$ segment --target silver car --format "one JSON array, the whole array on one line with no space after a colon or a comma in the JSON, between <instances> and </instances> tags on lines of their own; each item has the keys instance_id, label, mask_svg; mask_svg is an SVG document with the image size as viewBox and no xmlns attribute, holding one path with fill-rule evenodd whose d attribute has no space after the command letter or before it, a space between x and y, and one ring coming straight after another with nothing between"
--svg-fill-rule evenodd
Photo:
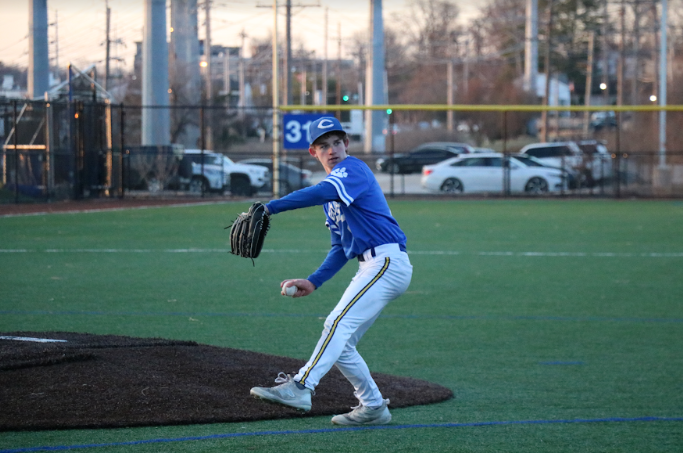
<instances>
[{"instance_id":1,"label":"silver car","mask_svg":"<svg viewBox=\"0 0 683 453\"><path fill-rule=\"evenodd\" d=\"M280 162L279 171L280 185L279 196L283 196L296 190L311 186L311 179L312 171L305 169L301 169L295 166L285 162ZM249 159L241 160L240 163L263 166L267 168L272 175L273 164L271 159L267 158L251 158ZM272 191L272 181L270 181L261 189L265 191Z\"/></svg>"}]
</instances>

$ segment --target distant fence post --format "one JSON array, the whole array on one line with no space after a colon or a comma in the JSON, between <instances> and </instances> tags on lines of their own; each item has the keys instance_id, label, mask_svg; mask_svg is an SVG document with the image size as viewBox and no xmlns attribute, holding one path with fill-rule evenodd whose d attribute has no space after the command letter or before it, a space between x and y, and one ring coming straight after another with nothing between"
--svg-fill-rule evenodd
<instances>
[{"instance_id":1,"label":"distant fence post","mask_svg":"<svg viewBox=\"0 0 683 453\"><path fill-rule=\"evenodd\" d=\"M390 165L389 164L390 174L390 197L394 199L394 165L393 161L395 148L394 147L393 131L394 125L394 115L389 114L389 118L390 122L389 129L389 133L391 138L390 143L389 155L390 155L389 159Z\"/></svg>"},{"instance_id":2,"label":"distant fence post","mask_svg":"<svg viewBox=\"0 0 683 453\"><path fill-rule=\"evenodd\" d=\"M119 196L122 200L124 197L124 176L125 168L124 164L125 140L125 110L124 105L122 102L120 105L120 153L119 160L120 164L119 177Z\"/></svg>"},{"instance_id":3,"label":"distant fence post","mask_svg":"<svg viewBox=\"0 0 683 453\"><path fill-rule=\"evenodd\" d=\"M204 158L204 154L206 145L205 114L204 105L202 104L200 108L200 132L201 150L200 159L201 183L201 197L204 198L205 194L205 185L202 179L205 177Z\"/></svg>"},{"instance_id":4,"label":"distant fence post","mask_svg":"<svg viewBox=\"0 0 683 453\"><path fill-rule=\"evenodd\" d=\"M621 161L620 157L621 157L620 153L617 152L615 156L616 157L614 165L615 167L614 173L616 177L615 198L619 199L620 197L621 179Z\"/></svg>"},{"instance_id":5,"label":"distant fence post","mask_svg":"<svg viewBox=\"0 0 683 453\"><path fill-rule=\"evenodd\" d=\"M507 150L507 138L508 134L507 127L507 110L502 110L502 118L503 146L502 150L503 154L503 192L505 197L509 196L511 192L510 181L510 158L509 154Z\"/></svg>"},{"instance_id":6,"label":"distant fence post","mask_svg":"<svg viewBox=\"0 0 683 453\"><path fill-rule=\"evenodd\" d=\"M14 129L13 139L15 159L14 164L14 186L15 204L18 204L19 200L18 181L18 163L19 159L18 150L18 129L17 106L17 101L13 99L12 103L13 107L13 131Z\"/></svg>"},{"instance_id":7,"label":"distant fence post","mask_svg":"<svg viewBox=\"0 0 683 453\"><path fill-rule=\"evenodd\" d=\"M42 174L42 181L44 188L44 194L47 202L50 200L50 193L52 185L51 183L52 167L51 154L52 148L52 144L51 140L52 136L52 128L53 124L51 120L51 108L50 103L46 101L44 107L44 132L45 150Z\"/></svg>"}]
</instances>

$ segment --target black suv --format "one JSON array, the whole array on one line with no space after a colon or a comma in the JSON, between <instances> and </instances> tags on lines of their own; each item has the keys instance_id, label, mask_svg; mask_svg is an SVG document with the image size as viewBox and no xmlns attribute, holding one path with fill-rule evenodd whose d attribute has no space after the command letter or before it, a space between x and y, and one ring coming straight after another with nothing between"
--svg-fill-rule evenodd
<instances>
[{"instance_id":1,"label":"black suv","mask_svg":"<svg viewBox=\"0 0 683 453\"><path fill-rule=\"evenodd\" d=\"M392 157L379 158L376 163L376 170L383 172L397 174L404 174L417 173L421 172L424 165L431 165L462 154L472 153L476 151L470 145L462 143L440 142L434 142L430 143L426 143L405 154L396 154Z\"/></svg>"}]
</instances>

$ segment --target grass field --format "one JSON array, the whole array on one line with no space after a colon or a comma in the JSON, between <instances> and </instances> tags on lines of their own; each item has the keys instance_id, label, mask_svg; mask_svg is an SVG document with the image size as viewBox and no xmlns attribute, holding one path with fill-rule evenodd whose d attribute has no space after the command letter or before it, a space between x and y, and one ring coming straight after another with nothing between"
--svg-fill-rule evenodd
<instances>
[{"instance_id":1,"label":"grass field","mask_svg":"<svg viewBox=\"0 0 683 453\"><path fill-rule=\"evenodd\" d=\"M486 201L392 201L391 209L406 233L414 274L410 290L389 306L358 347L373 371L425 379L452 388L456 398L443 403L395 410L389 429L333 429L328 417L246 423L123 429L0 433L0 451L40 451L39 447L105 452L172 452L280 451L315 452L378 451L683 452L683 203L674 201L548 200L490 200ZM226 224L249 205L238 203L87 213L0 218L0 331L69 331L184 340L307 359L322 329L322 321L357 269L353 262L310 297L294 300L279 296L280 280L307 276L323 260L330 242L320 207L276 215L264 251L253 268L251 261L228 255Z\"/></svg>"}]
</instances>

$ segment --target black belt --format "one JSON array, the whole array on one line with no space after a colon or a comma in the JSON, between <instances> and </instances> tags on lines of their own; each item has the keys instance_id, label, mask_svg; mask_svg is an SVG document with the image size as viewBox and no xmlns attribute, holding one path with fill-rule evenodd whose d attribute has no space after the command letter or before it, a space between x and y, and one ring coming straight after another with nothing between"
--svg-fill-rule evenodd
<instances>
[{"instance_id":1,"label":"black belt","mask_svg":"<svg viewBox=\"0 0 683 453\"><path fill-rule=\"evenodd\" d=\"M364 253L358 255L357 258L359 262L363 262L365 261L364 254L366 252L362 252ZM405 245L399 243L399 247L400 251L408 253ZM376 257L376 254L375 247L371 247L370 249L372 258Z\"/></svg>"}]
</instances>

